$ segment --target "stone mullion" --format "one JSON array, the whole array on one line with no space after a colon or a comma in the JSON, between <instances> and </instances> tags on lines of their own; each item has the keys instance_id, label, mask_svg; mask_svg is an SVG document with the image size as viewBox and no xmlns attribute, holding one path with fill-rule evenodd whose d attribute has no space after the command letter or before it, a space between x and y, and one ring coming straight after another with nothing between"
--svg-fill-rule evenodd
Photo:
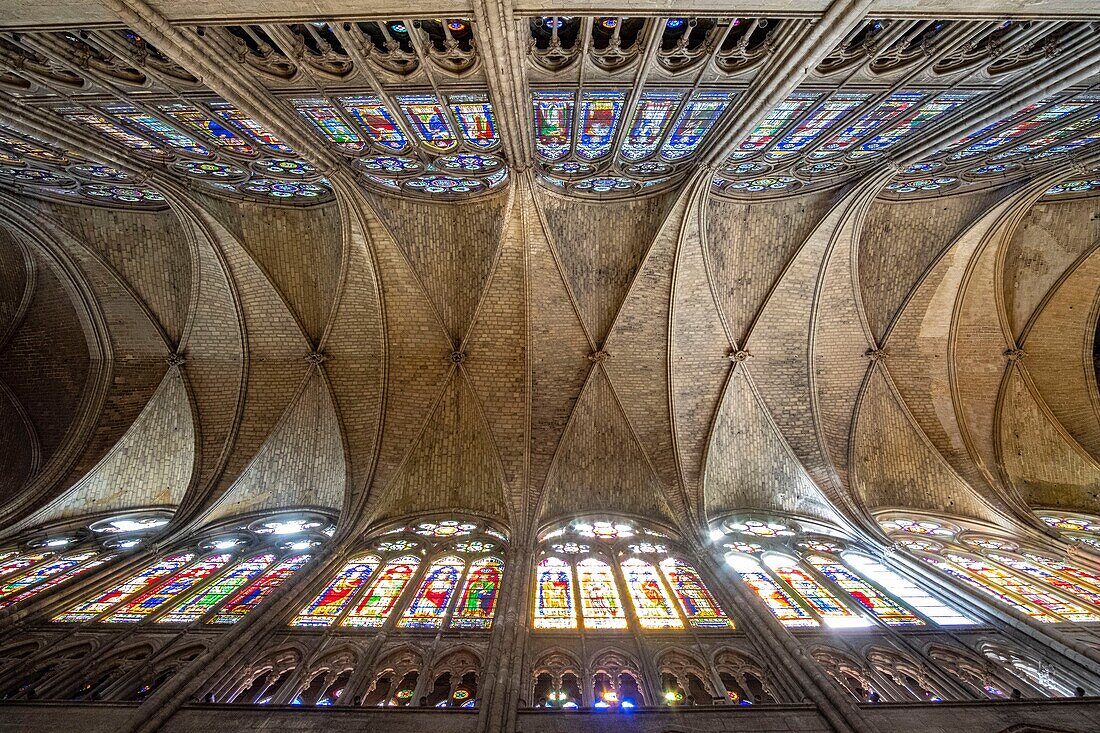
<instances>
[{"instance_id":1,"label":"stone mullion","mask_svg":"<svg viewBox=\"0 0 1100 733\"><path fill-rule=\"evenodd\" d=\"M105 0L105 4L124 22L188 72L204 81L210 89L267 127L284 142L313 162L323 175L329 175L346 165L339 156L312 134L290 108L251 75L241 70L240 64L225 46L219 44L213 33L203 42L197 34L193 37L171 24L160 13L143 0Z\"/></svg>"},{"instance_id":2,"label":"stone mullion","mask_svg":"<svg viewBox=\"0 0 1100 733\"><path fill-rule=\"evenodd\" d=\"M921 662L926 671L934 677L941 687L962 699L968 699L974 697L969 689L955 682L950 676L943 673L938 664L917 645L909 642L905 635L896 628L886 623L871 610L856 602L852 596L817 567L802 557L800 566L826 588L830 589L842 602L871 618L875 625L885 637L889 638L900 651L905 651ZM868 582L863 576L848 569L862 580ZM901 603L903 608L908 608L907 604ZM893 600L892 594L885 594ZM843 565L838 559L833 561Z\"/></svg>"},{"instance_id":3,"label":"stone mullion","mask_svg":"<svg viewBox=\"0 0 1100 733\"><path fill-rule=\"evenodd\" d=\"M740 619L754 638L760 641L769 658L775 660L784 671L792 676L800 692L817 706L819 712L838 733L877 733L877 729L865 717L862 711L829 680L822 669L808 654L803 644L766 609L760 600L746 587L739 574L726 566L724 575L717 571L725 562L718 547L711 547L710 554L702 557L708 560L713 576L730 580L717 586L720 591L728 591L734 607L743 610Z\"/></svg>"},{"instance_id":4,"label":"stone mullion","mask_svg":"<svg viewBox=\"0 0 1100 733\"><path fill-rule=\"evenodd\" d=\"M530 615L527 610L531 579L534 573L533 554L528 548L520 545L518 538L513 538L514 544L507 556L502 584L507 590L495 616L488 649L479 681L479 716L477 727L478 733L496 733L515 729L518 702L526 685L523 675L525 651L530 631ZM514 580L507 582L509 576Z\"/></svg>"},{"instance_id":5,"label":"stone mullion","mask_svg":"<svg viewBox=\"0 0 1100 733\"><path fill-rule=\"evenodd\" d=\"M978 104L962 115L950 115L940 124L933 123L928 130L917 132L910 140L907 146L904 139L887 155L902 167L918 161L974 131L1008 116L1016 110L1046 98L1092 77L1100 60L1100 49L1094 41L1085 41L1080 44L1084 49L1076 47L1065 50L1062 55L1065 60L1062 64L1052 64L1037 75L1024 78L978 100Z\"/></svg>"},{"instance_id":6,"label":"stone mullion","mask_svg":"<svg viewBox=\"0 0 1100 733\"><path fill-rule=\"evenodd\" d=\"M504 148L511 163L517 170L525 170L532 165L532 140L526 72L525 44L519 36L520 21L516 20L511 3L504 0L473 0L472 7L474 22L482 41L478 45L486 70L487 85L500 121Z\"/></svg>"},{"instance_id":7,"label":"stone mullion","mask_svg":"<svg viewBox=\"0 0 1100 733\"><path fill-rule=\"evenodd\" d=\"M833 0L817 22L806 26L787 55L774 60L770 67L766 67L740 98L744 102L736 106L725 128L699 160L705 164L718 166L724 163L730 151L772 109L799 85L851 30L863 22L867 11L871 4L870 0Z\"/></svg>"},{"instance_id":8,"label":"stone mullion","mask_svg":"<svg viewBox=\"0 0 1100 733\"><path fill-rule=\"evenodd\" d=\"M959 580L936 571L902 549L884 554L883 560L885 565L921 587L937 589L941 593L950 597L961 597L968 600L970 606L979 610L983 616L994 621L994 626L1003 633L1020 640L1043 654L1048 654L1052 651L1086 671L1093 677L1100 679L1100 652L1074 638L1013 609L979 596Z\"/></svg>"},{"instance_id":9,"label":"stone mullion","mask_svg":"<svg viewBox=\"0 0 1100 733\"><path fill-rule=\"evenodd\" d=\"M206 687L220 669L231 668L247 654L269 638L279 627L286 614L300 605L316 575L326 576L336 571L342 561L341 555L329 549L315 558L291 577L257 608L227 630L201 655L180 669L142 704L135 713L129 730L133 733L153 733L161 729L168 719Z\"/></svg>"}]
</instances>

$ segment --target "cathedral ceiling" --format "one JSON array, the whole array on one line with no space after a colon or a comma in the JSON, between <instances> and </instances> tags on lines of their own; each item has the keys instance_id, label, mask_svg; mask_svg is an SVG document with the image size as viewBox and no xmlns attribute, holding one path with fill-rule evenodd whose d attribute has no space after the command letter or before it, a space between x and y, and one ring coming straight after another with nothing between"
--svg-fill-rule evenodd
<instances>
[{"instance_id":1,"label":"cathedral ceiling","mask_svg":"<svg viewBox=\"0 0 1100 733\"><path fill-rule=\"evenodd\" d=\"M420 512L471 512L524 535L578 513L628 514L700 538L709 521L737 513L788 514L875 533L877 514L906 509L1044 531L1036 509L1100 512L1100 400L1093 357L1100 305L1100 97L1093 92L1100 40L1079 3L1053 3L1041 17L915 15L889 0L798 6L764 2L757 18L732 18L706 2L689 18L660 17L637 1L637 16L599 17L581 1L551 16L520 3L449 3L432 9L448 18L348 18L319 2L316 19L277 4L236 4L241 21L207 15L207 3L24 4L0 20L0 445L0 514L12 528L146 507L171 510L181 529L245 514L306 506L338 517L344 532Z\"/></svg>"}]
</instances>

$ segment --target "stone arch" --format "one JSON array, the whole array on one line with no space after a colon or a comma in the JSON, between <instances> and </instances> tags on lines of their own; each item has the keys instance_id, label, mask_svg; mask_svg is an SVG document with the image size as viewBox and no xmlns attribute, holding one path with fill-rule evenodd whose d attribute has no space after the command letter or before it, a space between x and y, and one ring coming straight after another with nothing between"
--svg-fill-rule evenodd
<instances>
[{"instance_id":1,"label":"stone arch","mask_svg":"<svg viewBox=\"0 0 1100 733\"><path fill-rule=\"evenodd\" d=\"M867 702L877 695L879 685L874 682L872 673L864 663L849 655L828 647L818 647L812 651L811 656L837 684L842 689L859 702Z\"/></svg>"},{"instance_id":2,"label":"stone arch","mask_svg":"<svg viewBox=\"0 0 1100 733\"><path fill-rule=\"evenodd\" d=\"M403 645L387 651L380 661L375 664L362 699L363 706L392 706L403 707L416 702L412 697L424 668L424 658L420 651L409 645Z\"/></svg>"},{"instance_id":3,"label":"stone arch","mask_svg":"<svg viewBox=\"0 0 1100 733\"><path fill-rule=\"evenodd\" d=\"M890 680L902 695L921 701L937 701L944 698L944 694L937 683L931 679L926 665L894 650L871 648L867 653L867 658L871 667Z\"/></svg>"},{"instance_id":4,"label":"stone arch","mask_svg":"<svg viewBox=\"0 0 1100 733\"><path fill-rule=\"evenodd\" d=\"M742 699L755 704L776 702L778 697L769 674L764 667L754 660L737 651L729 649L721 649L712 654L712 664L725 688L728 701L739 703ZM728 694L732 692L740 697L736 701Z\"/></svg>"},{"instance_id":5,"label":"stone arch","mask_svg":"<svg viewBox=\"0 0 1100 733\"><path fill-rule=\"evenodd\" d=\"M281 692L293 672L299 665L303 657L302 651L295 645L281 648L262 655L259 660L245 666L232 678L226 690L216 697L221 701L248 704L270 699Z\"/></svg>"}]
</instances>

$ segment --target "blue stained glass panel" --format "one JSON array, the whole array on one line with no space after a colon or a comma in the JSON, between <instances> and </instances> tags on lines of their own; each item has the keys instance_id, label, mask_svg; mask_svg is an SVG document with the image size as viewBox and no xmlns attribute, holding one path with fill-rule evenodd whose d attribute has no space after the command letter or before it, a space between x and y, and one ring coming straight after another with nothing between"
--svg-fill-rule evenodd
<instances>
[{"instance_id":1,"label":"blue stained glass panel","mask_svg":"<svg viewBox=\"0 0 1100 733\"><path fill-rule=\"evenodd\" d=\"M159 148L152 142L138 135L129 132L101 115L86 112L72 111L63 111L62 113L65 119L91 128L128 148L167 158L167 153Z\"/></svg>"},{"instance_id":2,"label":"blue stained glass panel","mask_svg":"<svg viewBox=\"0 0 1100 733\"><path fill-rule=\"evenodd\" d=\"M644 92L637 105L631 128L620 148L620 154L626 161L637 161L646 158L655 153L671 122L684 96L681 92L651 92Z\"/></svg>"},{"instance_id":3,"label":"blue stained glass panel","mask_svg":"<svg viewBox=\"0 0 1100 733\"><path fill-rule=\"evenodd\" d=\"M158 619L156 623L190 623L202 617L219 603L266 568L276 558L272 553L252 557L239 563L228 572L222 575L214 582L176 606L163 616Z\"/></svg>"},{"instance_id":4,"label":"blue stained glass panel","mask_svg":"<svg viewBox=\"0 0 1100 733\"><path fill-rule=\"evenodd\" d=\"M159 581L193 560L195 555L188 553L180 553L165 558L151 565L119 584L91 599L74 607L55 617L52 621L63 622L78 622L90 620L124 599L135 594L143 588Z\"/></svg>"},{"instance_id":5,"label":"blue stained glass panel","mask_svg":"<svg viewBox=\"0 0 1100 733\"><path fill-rule=\"evenodd\" d=\"M1055 121L1080 110L1087 105L1083 102L1067 102L1052 107L1001 131L994 135L973 143L949 156L950 161L960 160L987 153L1010 143L1020 137L1034 131L1051 122Z\"/></svg>"},{"instance_id":6,"label":"blue stained glass panel","mask_svg":"<svg viewBox=\"0 0 1100 733\"><path fill-rule=\"evenodd\" d=\"M329 626L335 621L356 591L369 579L380 563L380 559L373 555L355 560L347 564L320 594L298 613L289 625L298 627L315 626Z\"/></svg>"},{"instance_id":7,"label":"blue stained glass panel","mask_svg":"<svg viewBox=\"0 0 1100 733\"><path fill-rule=\"evenodd\" d=\"M0 598L4 598L17 593L49 577L68 570L96 555L95 551L87 551L65 556L48 563L40 565L27 572L17 575L0 586Z\"/></svg>"},{"instance_id":8,"label":"blue stained glass panel","mask_svg":"<svg viewBox=\"0 0 1100 733\"><path fill-rule=\"evenodd\" d=\"M624 102L624 94L616 92L586 92L582 97L580 109L580 123L576 148L578 156L584 159L592 160L606 156L610 151L614 135L619 123Z\"/></svg>"},{"instance_id":9,"label":"blue stained glass panel","mask_svg":"<svg viewBox=\"0 0 1100 733\"><path fill-rule=\"evenodd\" d=\"M813 103L818 95L792 95L776 106L767 114L762 122L758 125L739 143L737 151L730 158L745 157L763 149L773 142L782 130L796 117L804 113Z\"/></svg>"},{"instance_id":10,"label":"blue stained glass panel","mask_svg":"<svg viewBox=\"0 0 1100 733\"><path fill-rule=\"evenodd\" d=\"M115 612L101 620L106 623L137 623L181 594L186 592L222 568L232 557L230 552L206 558L173 576L164 583L139 595L121 606Z\"/></svg>"},{"instance_id":11,"label":"blue stained glass panel","mask_svg":"<svg viewBox=\"0 0 1100 733\"><path fill-rule=\"evenodd\" d=\"M216 146L227 149L242 155L251 156L254 152L254 148L234 132L198 109L187 104L174 104L160 107L162 111L177 122L213 142Z\"/></svg>"},{"instance_id":12,"label":"blue stained glass panel","mask_svg":"<svg viewBox=\"0 0 1100 733\"><path fill-rule=\"evenodd\" d=\"M465 563L460 557L450 556L434 561L427 571L412 601L397 625L402 628L414 628L433 629L440 628L444 616L459 579L465 567Z\"/></svg>"},{"instance_id":13,"label":"blue stained glass panel","mask_svg":"<svg viewBox=\"0 0 1100 733\"><path fill-rule=\"evenodd\" d=\"M287 558L262 574L228 601L208 623L213 624L232 624L237 622L256 607L304 565L311 557L308 553Z\"/></svg>"},{"instance_id":14,"label":"blue stained glass panel","mask_svg":"<svg viewBox=\"0 0 1100 733\"><path fill-rule=\"evenodd\" d=\"M869 96L865 94L849 94L843 93L835 95L822 104L779 140L765 156L769 159L777 159L798 152L829 129L836 121L863 102Z\"/></svg>"},{"instance_id":15,"label":"blue stained glass panel","mask_svg":"<svg viewBox=\"0 0 1100 733\"><path fill-rule=\"evenodd\" d=\"M703 91L695 93L683 108L661 150L662 157L668 160L682 160L694 154L704 139L729 105L732 95L726 92Z\"/></svg>"},{"instance_id":16,"label":"blue stained glass panel","mask_svg":"<svg viewBox=\"0 0 1100 733\"><path fill-rule=\"evenodd\" d=\"M299 99L294 101L294 105L299 114L312 124L324 138L339 146L347 152L358 152L365 148L363 140L353 128L344 121L334 106L321 99Z\"/></svg>"},{"instance_id":17,"label":"blue stained glass panel","mask_svg":"<svg viewBox=\"0 0 1100 733\"><path fill-rule=\"evenodd\" d=\"M468 143L481 148L490 148L496 145L498 141L498 134L492 105L484 95L465 94L463 95L451 95L449 99L452 111L461 131L463 137Z\"/></svg>"},{"instance_id":18,"label":"blue stained glass panel","mask_svg":"<svg viewBox=\"0 0 1100 733\"><path fill-rule=\"evenodd\" d=\"M197 155L209 155L209 150L190 137L179 132L157 117L140 111L132 107L113 106L106 108L108 112L117 118L123 119L140 128L154 139L170 147Z\"/></svg>"},{"instance_id":19,"label":"blue stained glass panel","mask_svg":"<svg viewBox=\"0 0 1100 733\"><path fill-rule=\"evenodd\" d=\"M974 97L975 93L945 93L922 105L915 111L889 129L862 143L859 148L851 153L851 158L859 158L876 154L888 148L915 130L953 110Z\"/></svg>"},{"instance_id":20,"label":"blue stained glass panel","mask_svg":"<svg viewBox=\"0 0 1100 733\"><path fill-rule=\"evenodd\" d=\"M925 92L900 92L891 95L888 99L878 104L824 143L820 149L811 154L811 158L819 158L845 151L862 137L914 107L925 96Z\"/></svg>"},{"instance_id":21,"label":"blue stained glass panel","mask_svg":"<svg viewBox=\"0 0 1100 733\"><path fill-rule=\"evenodd\" d=\"M223 101L209 104L216 115L232 125L247 132L251 137L274 151L290 154L294 154L294 150L283 143L268 130L255 120L236 108Z\"/></svg>"},{"instance_id":22,"label":"blue stained glass panel","mask_svg":"<svg viewBox=\"0 0 1100 733\"><path fill-rule=\"evenodd\" d=\"M540 156L546 160L558 160L569 154L572 134L572 119L574 103L574 95L570 92L533 92L533 107L536 142L536 148Z\"/></svg>"},{"instance_id":23,"label":"blue stained glass panel","mask_svg":"<svg viewBox=\"0 0 1100 733\"><path fill-rule=\"evenodd\" d=\"M1030 155L1049 147L1044 153L1055 154L1061 154L1091 143L1098 139L1098 131L1094 128L1100 121L1100 111L1087 117L1066 125L1045 135L1014 147L1010 150L994 156L994 160L1000 160L1013 158L1023 155ZM1086 130L1090 133L1075 138L1077 134ZM1054 144L1067 138L1073 139L1058 145ZM1036 155L1035 158L1049 157Z\"/></svg>"},{"instance_id":24,"label":"blue stained glass panel","mask_svg":"<svg viewBox=\"0 0 1100 733\"><path fill-rule=\"evenodd\" d=\"M5 598L0 603L0 608L5 608L27 600L49 589L66 582L86 572L114 560L116 555L106 555L80 565L74 569L54 575L45 582L37 584L19 594Z\"/></svg>"},{"instance_id":25,"label":"blue stained glass panel","mask_svg":"<svg viewBox=\"0 0 1100 733\"><path fill-rule=\"evenodd\" d=\"M402 151L408 146L408 139L393 116L377 96L356 96L341 98L341 103L362 127L366 129L371 139L376 143L388 149L395 151Z\"/></svg>"},{"instance_id":26,"label":"blue stained glass panel","mask_svg":"<svg viewBox=\"0 0 1100 733\"><path fill-rule=\"evenodd\" d=\"M424 145L434 150L445 151L455 147L457 140L444 108L433 95L408 95L396 98L406 118L412 126L414 131Z\"/></svg>"}]
</instances>

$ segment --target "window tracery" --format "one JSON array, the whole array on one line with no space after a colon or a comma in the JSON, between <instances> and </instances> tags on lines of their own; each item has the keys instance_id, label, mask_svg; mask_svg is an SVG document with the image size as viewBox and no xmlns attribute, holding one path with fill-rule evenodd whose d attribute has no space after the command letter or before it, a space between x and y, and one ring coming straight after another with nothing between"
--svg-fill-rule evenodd
<instances>
[{"instance_id":1,"label":"window tracery","mask_svg":"<svg viewBox=\"0 0 1100 733\"><path fill-rule=\"evenodd\" d=\"M370 550L354 557L329 582L289 623L293 627L380 628L390 623L401 629L452 629L489 630L492 625L505 564L499 555L506 536L478 521L449 518L419 521L385 531L366 543Z\"/></svg>"},{"instance_id":2,"label":"window tracery","mask_svg":"<svg viewBox=\"0 0 1100 733\"><path fill-rule=\"evenodd\" d=\"M542 558L537 563L533 604L533 628L537 630L574 629L581 620L586 630L625 630L635 625L642 630L711 629L729 629L733 625L715 600L696 569L672 550L663 535L625 520L582 519L543 535Z\"/></svg>"},{"instance_id":3,"label":"window tracery","mask_svg":"<svg viewBox=\"0 0 1100 733\"><path fill-rule=\"evenodd\" d=\"M263 519L244 525L210 529L193 542L190 548L168 554L52 618L54 622L69 623L97 622L107 624L136 623L148 620L158 624L186 624L206 619L209 624L233 624L250 612L311 559L313 554L301 550L320 546L327 537L311 533L330 525L328 519L318 515L305 518ZM266 544L266 552L256 550Z\"/></svg>"},{"instance_id":4,"label":"window tracery","mask_svg":"<svg viewBox=\"0 0 1100 733\"><path fill-rule=\"evenodd\" d=\"M1007 539L974 531L959 532L957 528L948 529L935 519L895 518L880 524L895 537L904 532L936 537L936 541L901 539L897 544L913 552L918 558L984 595L991 596L1001 603L1042 623L1100 621L1097 610L1100 600L1098 579L1089 572L1048 554L1021 550L1019 544ZM1043 520L1055 527L1076 530L1088 526L1088 521L1052 515L1042 515Z\"/></svg>"}]
</instances>

